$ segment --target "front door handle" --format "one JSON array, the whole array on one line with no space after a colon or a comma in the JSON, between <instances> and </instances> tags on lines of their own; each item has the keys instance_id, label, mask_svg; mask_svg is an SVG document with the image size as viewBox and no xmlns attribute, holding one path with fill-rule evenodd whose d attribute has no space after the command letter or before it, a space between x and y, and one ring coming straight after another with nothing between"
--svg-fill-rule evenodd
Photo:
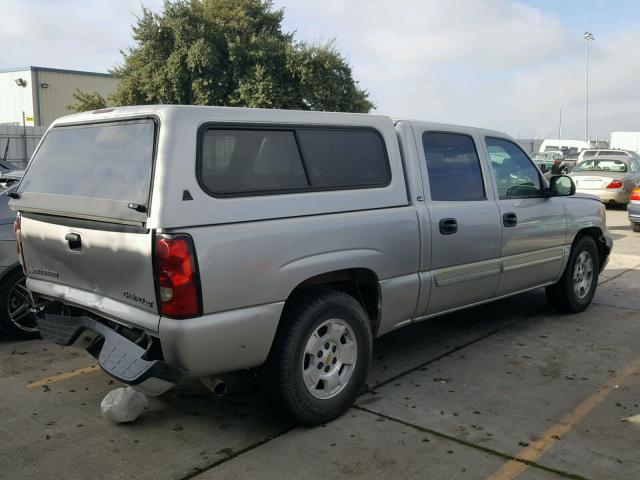
<instances>
[{"instance_id":1,"label":"front door handle","mask_svg":"<svg viewBox=\"0 0 640 480\"><path fill-rule=\"evenodd\" d=\"M81 238L79 234L75 233L68 233L65 235L65 239L68 243L69 249L72 250L77 250L81 249Z\"/></svg>"},{"instance_id":2,"label":"front door handle","mask_svg":"<svg viewBox=\"0 0 640 480\"><path fill-rule=\"evenodd\" d=\"M503 213L503 225L506 227L513 227L517 226L517 215L513 212Z\"/></svg>"},{"instance_id":3,"label":"front door handle","mask_svg":"<svg viewBox=\"0 0 640 480\"><path fill-rule=\"evenodd\" d=\"M448 235L455 234L458 229L457 220L454 218L446 218L439 221L439 229L440 233L444 235Z\"/></svg>"}]
</instances>

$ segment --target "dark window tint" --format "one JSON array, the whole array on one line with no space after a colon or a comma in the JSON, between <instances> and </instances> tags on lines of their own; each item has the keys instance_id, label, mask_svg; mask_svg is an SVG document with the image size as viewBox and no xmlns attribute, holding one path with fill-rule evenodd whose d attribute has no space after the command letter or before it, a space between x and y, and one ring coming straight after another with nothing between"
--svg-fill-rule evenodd
<instances>
[{"instance_id":1,"label":"dark window tint","mask_svg":"<svg viewBox=\"0 0 640 480\"><path fill-rule=\"evenodd\" d=\"M601 151L597 154L600 156L629 156L626 152L620 151L612 150L610 151Z\"/></svg>"},{"instance_id":2,"label":"dark window tint","mask_svg":"<svg viewBox=\"0 0 640 480\"><path fill-rule=\"evenodd\" d=\"M463 201L482 200L486 198L480 164L477 152L472 138L466 135L446 133L426 132L422 136L431 194L431 199L435 201Z\"/></svg>"},{"instance_id":3,"label":"dark window tint","mask_svg":"<svg viewBox=\"0 0 640 480\"><path fill-rule=\"evenodd\" d=\"M318 129L301 129L297 131L312 187L324 188L331 187L352 187L388 184L390 178L387 158L382 140L374 131Z\"/></svg>"},{"instance_id":4,"label":"dark window tint","mask_svg":"<svg viewBox=\"0 0 640 480\"><path fill-rule=\"evenodd\" d=\"M583 155L583 158L593 157L597 155L599 153L596 151L585 151Z\"/></svg>"},{"instance_id":5,"label":"dark window tint","mask_svg":"<svg viewBox=\"0 0 640 480\"><path fill-rule=\"evenodd\" d=\"M525 153L516 145L512 142L507 140L495 138L486 138L486 144L490 157L491 163L498 189L500 199L515 197L537 196L541 194L541 185L539 172Z\"/></svg>"},{"instance_id":6,"label":"dark window tint","mask_svg":"<svg viewBox=\"0 0 640 480\"><path fill-rule=\"evenodd\" d=\"M557 151L561 149L557 146L552 146L550 145L545 147L545 152L548 151Z\"/></svg>"},{"instance_id":7,"label":"dark window tint","mask_svg":"<svg viewBox=\"0 0 640 480\"><path fill-rule=\"evenodd\" d=\"M27 173L20 186L20 191L98 199L117 200L146 205L148 197L151 177L154 145L154 125L152 121L140 121L53 128L47 133L40 147L31 162ZM104 212L106 216L114 216L112 212Z\"/></svg>"},{"instance_id":8,"label":"dark window tint","mask_svg":"<svg viewBox=\"0 0 640 480\"><path fill-rule=\"evenodd\" d=\"M308 185L293 131L253 130L233 130L219 129L206 131L203 136L200 163L201 180L206 188L215 194L224 194L274 191L307 187Z\"/></svg>"}]
</instances>

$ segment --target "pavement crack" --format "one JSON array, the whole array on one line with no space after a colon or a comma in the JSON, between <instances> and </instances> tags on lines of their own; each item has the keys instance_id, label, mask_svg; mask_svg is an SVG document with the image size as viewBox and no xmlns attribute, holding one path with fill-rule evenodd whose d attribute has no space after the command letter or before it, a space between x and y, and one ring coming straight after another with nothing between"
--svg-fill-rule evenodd
<instances>
[{"instance_id":1,"label":"pavement crack","mask_svg":"<svg viewBox=\"0 0 640 480\"><path fill-rule=\"evenodd\" d=\"M486 333L481 336L453 348L441 354L415 366L410 368L376 384L369 388L368 393L373 391L397 380L409 374L419 370L444 358L459 351L505 330L531 317L522 317L501 327Z\"/></svg>"},{"instance_id":2,"label":"pavement crack","mask_svg":"<svg viewBox=\"0 0 640 480\"><path fill-rule=\"evenodd\" d=\"M640 269L640 264L639 264L627 269L622 271L598 283L598 286L603 285L611 281L616 279L625 274L638 269L639 267Z\"/></svg>"},{"instance_id":3,"label":"pavement crack","mask_svg":"<svg viewBox=\"0 0 640 480\"><path fill-rule=\"evenodd\" d=\"M515 461L540 470L573 480L591 480L586 477L573 473L549 467L539 463L527 460L484 446L441 432L406 421L389 415L383 414L362 406L354 405L352 408L399 424L416 430L423 433L427 433L442 439L454 442L460 445L468 447L508 461Z\"/></svg>"},{"instance_id":4,"label":"pavement crack","mask_svg":"<svg viewBox=\"0 0 640 480\"><path fill-rule=\"evenodd\" d=\"M203 467L194 467L193 471L184 476L179 478L178 480L188 480L196 477L237 457L241 455L257 448L269 442L294 430L298 426L292 426L282 431L278 432L248 446L234 452Z\"/></svg>"},{"instance_id":5,"label":"pavement crack","mask_svg":"<svg viewBox=\"0 0 640 480\"><path fill-rule=\"evenodd\" d=\"M640 310L640 309L626 306L623 306L610 304L594 301L592 301L593 306L594 305L606 307L619 309L623 310L627 310L635 312L639 312Z\"/></svg>"}]
</instances>

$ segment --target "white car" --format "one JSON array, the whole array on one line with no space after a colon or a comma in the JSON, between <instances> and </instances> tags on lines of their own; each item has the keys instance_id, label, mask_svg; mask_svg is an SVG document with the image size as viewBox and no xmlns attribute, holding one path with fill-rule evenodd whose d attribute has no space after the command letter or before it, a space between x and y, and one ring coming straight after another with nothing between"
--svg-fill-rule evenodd
<instances>
[{"instance_id":1,"label":"white car","mask_svg":"<svg viewBox=\"0 0 640 480\"><path fill-rule=\"evenodd\" d=\"M606 157L617 156L632 157L640 160L640 155L634 152L626 150L612 149L606 149L608 150L600 149L590 149L588 150L583 150L578 156L578 161L589 158L599 156L608 156Z\"/></svg>"}]
</instances>

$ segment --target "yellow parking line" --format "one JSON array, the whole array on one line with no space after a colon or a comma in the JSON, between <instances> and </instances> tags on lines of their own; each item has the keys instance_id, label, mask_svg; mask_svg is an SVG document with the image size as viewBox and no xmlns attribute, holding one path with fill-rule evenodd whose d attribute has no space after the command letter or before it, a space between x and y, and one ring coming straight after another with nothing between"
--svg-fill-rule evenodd
<instances>
[{"instance_id":1,"label":"yellow parking line","mask_svg":"<svg viewBox=\"0 0 640 480\"><path fill-rule=\"evenodd\" d=\"M53 383L71 378L84 374L92 373L100 370L99 365L94 365L82 368L63 373L49 377L27 384L27 388L31 389L35 388L40 387L47 384Z\"/></svg>"},{"instance_id":2,"label":"yellow parking line","mask_svg":"<svg viewBox=\"0 0 640 480\"><path fill-rule=\"evenodd\" d=\"M509 461L499 470L486 480L512 480L519 476L528 466L526 462L535 462L559 440L570 431L572 427L598 405L607 398L609 394L629 377L640 370L640 358L637 359L615 374L601 389L584 401L558 423L549 428L539 439L524 449L516 456L516 460Z\"/></svg>"}]
</instances>

